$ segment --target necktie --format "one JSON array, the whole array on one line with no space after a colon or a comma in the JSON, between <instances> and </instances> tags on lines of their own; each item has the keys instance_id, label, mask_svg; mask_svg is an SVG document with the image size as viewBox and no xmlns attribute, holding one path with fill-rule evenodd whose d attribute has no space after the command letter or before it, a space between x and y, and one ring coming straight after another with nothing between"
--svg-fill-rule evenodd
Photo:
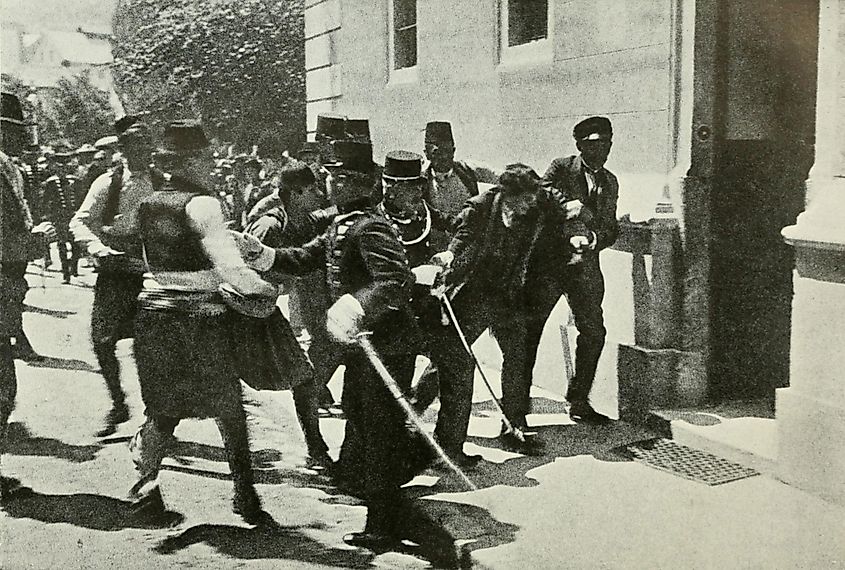
<instances>
[{"instance_id":1,"label":"necktie","mask_svg":"<svg viewBox=\"0 0 845 570\"><path fill-rule=\"evenodd\" d=\"M593 175L595 184L588 198L588 199L594 203L598 201L599 193L606 188L607 184L607 177L604 169L602 169L593 172Z\"/></svg>"}]
</instances>

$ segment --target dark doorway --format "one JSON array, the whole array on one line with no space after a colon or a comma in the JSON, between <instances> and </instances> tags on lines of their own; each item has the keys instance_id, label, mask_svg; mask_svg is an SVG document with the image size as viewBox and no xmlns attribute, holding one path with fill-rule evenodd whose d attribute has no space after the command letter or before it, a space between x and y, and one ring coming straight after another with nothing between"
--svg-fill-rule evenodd
<instances>
[{"instance_id":1,"label":"dark doorway","mask_svg":"<svg viewBox=\"0 0 845 570\"><path fill-rule=\"evenodd\" d=\"M794 223L804 204L804 181L813 162L819 9L817 0L727 0L719 4L716 105L722 121L722 137L716 142L713 157L710 285L712 294L710 397L715 400L773 398L775 388L788 386L793 264L792 250L782 242L780 229Z\"/></svg>"}]
</instances>

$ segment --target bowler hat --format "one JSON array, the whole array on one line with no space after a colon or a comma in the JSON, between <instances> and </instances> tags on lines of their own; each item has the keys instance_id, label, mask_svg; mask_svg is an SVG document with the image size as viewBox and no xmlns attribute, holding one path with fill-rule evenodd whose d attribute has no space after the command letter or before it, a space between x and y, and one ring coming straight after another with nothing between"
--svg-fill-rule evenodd
<instances>
[{"instance_id":1,"label":"bowler hat","mask_svg":"<svg viewBox=\"0 0 845 570\"><path fill-rule=\"evenodd\" d=\"M447 143L454 144L454 140L450 123L445 121L434 121L427 123L425 131L425 143Z\"/></svg>"},{"instance_id":2,"label":"bowler hat","mask_svg":"<svg viewBox=\"0 0 845 570\"><path fill-rule=\"evenodd\" d=\"M331 142L331 156L322 165L327 168L333 168L352 171L367 174L372 174L374 169L372 158L372 144L354 141L340 140Z\"/></svg>"},{"instance_id":3,"label":"bowler hat","mask_svg":"<svg viewBox=\"0 0 845 570\"><path fill-rule=\"evenodd\" d=\"M19 98L15 95L9 92L2 92L2 102L0 116L4 122L5 121L20 125L23 125L23 110Z\"/></svg>"},{"instance_id":4,"label":"bowler hat","mask_svg":"<svg viewBox=\"0 0 845 570\"><path fill-rule=\"evenodd\" d=\"M573 133L574 138L578 141L585 140L598 140L604 138L608 138L612 137L612 126L610 121L607 117L594 116L581 121L574 126Z\"/></svg>"},{"instance_id":5,"label":"bowler hat","mask_svg":"<svg viewBox=\"0 0 845 570\"><path fill-rule=\"evenodd\" d=\"M387 152L382 177L394 180L416 180L421 179L422 161L422 156L413 152L402 150Z\"/></svg>"},{"instance_id":6,"label":"bowler hat","mask_svg":"<svg viewBox=\"0 0 845 570\"><path fill-rule=\"evenodd\" d=\"M355 119L347 119L345 125L345 132L348 137L355 141L368 143L371 142L370 133L369 120L365 118L357 118Z\"/></svg>"},{"instance_id":7,"label":"bowler hat","mask_svg":"<svg viewBox=\"0 0 845 570\"><path fill-rule=\"evenodd\" d=\"M166 150L170 150L179 153L187 153L207 148L210 144L205 134L200 122L192 120L178 120L172 122L165 128L164 135L164 146Z\"/></svg>"},{"instance_id":8,"label":"bowler hat","mask_svg":"<svg viewBox=\"0 0 845 570\"><path fill-rule=\"evenodd\" d=\"M317 118L315 137L331 140L341 140L346 138L346 134L345 127L346 117L342 115L327 113L317 115Z\"/></svg>"}]
</instances>

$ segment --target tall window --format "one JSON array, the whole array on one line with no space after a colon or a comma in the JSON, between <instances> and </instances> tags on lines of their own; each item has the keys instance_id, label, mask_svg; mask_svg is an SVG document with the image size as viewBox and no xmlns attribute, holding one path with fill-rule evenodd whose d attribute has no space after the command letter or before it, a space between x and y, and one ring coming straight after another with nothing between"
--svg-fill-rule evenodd
<instances>
[{"instance_id":1,"label":"tall window","mask_svg":"<svg viewBox=\"0 0 845 570\"><path fill-rule=\"evenodd\" d=\"M552 45L550 40L553 30L553 22L552 3L548 0L500 0L500 62L506 63L551 61L553 53Z\"/></svg>"},{"instance_id":2,"label":"tall window","mask_svg":"<svg viewBox=\"0 0 845 570\"><path fill-rule=\"evenodd\" d=\"M393 11L392 18L392 24L393 36L392 40L393 54L393 69L403 69L417 66L417 0L392 0Z\"/></svg>"}]
</instances>

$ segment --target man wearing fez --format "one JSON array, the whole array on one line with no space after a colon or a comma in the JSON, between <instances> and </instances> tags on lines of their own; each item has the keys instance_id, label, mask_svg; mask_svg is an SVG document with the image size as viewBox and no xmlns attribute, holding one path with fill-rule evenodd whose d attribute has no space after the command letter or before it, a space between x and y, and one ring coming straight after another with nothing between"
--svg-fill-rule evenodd
<instances>
[{"instance_id":1,"label":"man wearing fez","mask_svg":"<svg viewBox=\"0 0 845 570\"><path fill-rule=\"evenodd\" d=\"M57 147L56 152L52 155L51 164L52 175L42 183L42 200L43 204L42 215L43 220L51 222L56 227L58 252L62 270L64 283L69 284L72 276L78 276L78 264L79 252L69 227L70 222L81 200L78 179L75 174L76 170L73 161L74 156L73 152L69 147L61 145Z\"/></svg>"},{"instance_id":2,"label":"man wearing fez","mask_svg":"<svg viewBox=\"0 0 845 570\"><path fill-rule=\"evenodd\" d=\"M467 199L478 194L479 190L478 183L497 184L498 174L488 168L477 165L471 165L464 161L455 160L455 143L450 122L432 121L427 124L425 130L425 155L428 161L424 176L428 179L427 202L446 214L454 216L460 213ZM435 248L442 250L448 245L450 237L435 231Z\"/></svg>"},{"instance_id":3,"label":"man wearing fez","mask_svg":"<svg viewBox=\"0 0 845 570\"><path fill-rule=\"evenodd\" d=\"M138 229L154 284L141 291L135 334L135 355L146 420L129 444L139 477L132 490L134 512L140 520L159 522L166 513L157 477L177 425L185 418L215 418L221 434L234 485L233 510L252 525L267 519L254 488L246 420L239 380L250 375L236 349L260 339L243 337L245 332L235 327L229 305L252 316L264 318L274 313L277 289L244 264L234 241L227 231L220 204L211 191L213 162L209 143L199 122L177 121L165 128L165 149L175 153L170 179L163 189L142 200L138 215Z\"/></svg>"},{"instance_id":4,"label":"man wearing fez","mask_svg":"<svg viewBox=\"0 0 845 570\"><path fill-rule=\"evenodd\" d=\"M606 423L608 418L594 410L590 404L589 397L606 334L603 319L602 304L605 288L599 261L599 252L614 243L618 233L616 210L618 194L618 183L616 177L604 167L612 145L612 124L606 117L590 117L575 125L573 132L579 154L554 159L543 177L544 186L556 189L565 197L567 214L582 220L590 231L589 240L584 246L583 263L565 267L557 282L554 298L550 299L546 314L550 312L560 295L565 294L574 318L578 333L575 363L575 376L570 381L567 393L572 420L590 423ZM541 322L529 335L538 341L543 328Z\"/></svg>"},{"instance_id":5,"label":"man wearing fez","mask_svg":"<svg viewBox=\"0 0 845 570\"><path fill-rule=\"evenodd\" d=\"M105 418L105 426L97 435L104 437L115 432L117 425L130 419L120 379L120 366L115 354L115 345L119 340L132 337L134 319L137 312L137 297L142 287L145 268L138 232L138 212L141 201L154 192L149 170L152 148L149 127L137 116L129 115L116 120L115 125L120 150L125 160L125 165L103 174L93 182L85 198L69 224L76 240L93 260L97 272L91 318L91 339L96 357L113 405Z\"/></svg>"},{"instance_id":6,"label":"man wearing fez","mask_svg":"<svg viewBox=\"0 0 845 570\"><path fill-rule=\"evenodd\" d=\"M5 449L7 424L14 405L17 389L16 375L11 340L22 328L23 301L28 287L24 276L27 264L33 252L42 248L39 242L56 238L56 231L48 221L35 226L26 202L22 177L11 157L18 156L25 146L26 133L22 107L16 95L4 92L2 96L2 113L0 117L0 207L0 460ZM6 500L13 490L14 481L4 476L0 481L0 500Z\"/></svg>"},{"instance_id":7,"label":"man wearing fez","mask_svg":"<svg viewBox=\"0 0 845 570\"><path fill-rule=\"evenodd\" d=\"M470 199L447 251L436 255L433 260L449 268L444 275L445 293L450 299L459 324L471 345L486 328L491 330L503 353L502 382L502 402L505 414L512 425L523 431L527 428L526 418L530 405L530 392L536 347L531 351L526 343L526 334L544 297L542 290L543 277L550 267L564 266L574 261L575 250L587 233L584 224L576 220L568 220L558 198L541 187L539 177L528 165L511 164L501 176L497 186ZM435 431L438 441L448 450L460 451L466 437L472 402L474 362L467 354L453 327L449 332L438 336L431 350L436 355L440 379L441 406ZM515 452L534 455L540 453L539 439L531 438L524 441L503 429L502 443Z\"/></svg>"},{"instance_id":8,"label":"man wearing fez","mask_svg":"<svg viewBox=\"0 0 845 570\"><path fill-rule=\"evenodd\" d=\"M345 345L343 362L346 366L342 404L348 419L346 435L338 466L345 486L363 498L368 508L366 527L363 532L347 534L344 539L348 544L378 550L391 548L412 533L408 526L411 503L399 488L421 470L430 457L408 430L404 413L360 348L354 345L359 334L371 330L371 341L399 387L408 390L412 378L417 350L414 345L414 320L409 304L414 277L408 266L404 248L392 226L372 205L373 175L372 146L352 141L337 141L332 144L335 159L326 163L333 200L339 211L328 232L300 248L271 249L246 236L241 236L241 250L254 268L297 274L308 272L325 263L332 304L327 313L327 327L337 341Z\"/></svg>"}]
</instances>

